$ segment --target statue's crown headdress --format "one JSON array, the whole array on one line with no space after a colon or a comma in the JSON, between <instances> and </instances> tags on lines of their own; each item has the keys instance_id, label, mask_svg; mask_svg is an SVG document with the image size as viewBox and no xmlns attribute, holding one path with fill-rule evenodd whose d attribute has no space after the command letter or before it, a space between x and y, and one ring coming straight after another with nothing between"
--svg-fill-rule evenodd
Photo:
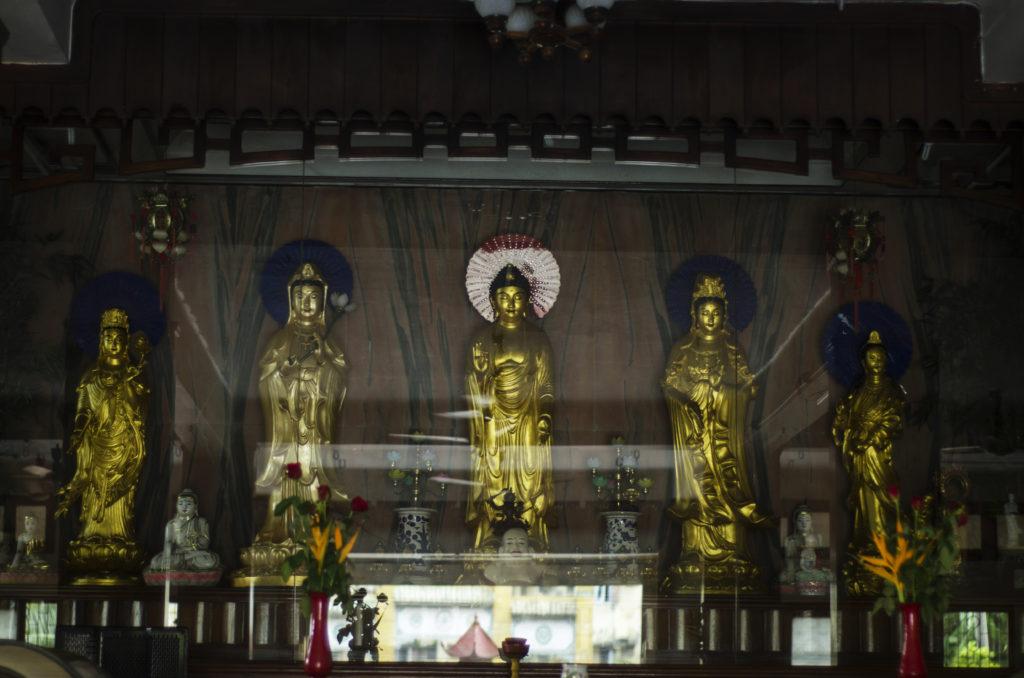
<instances>
[{"instance_id":1,"label":"statue's crown headdress","mask_svg":"<svg viewBox=\"0 0 1024 678\"><path fill-rule=\"evenodd\" d=\"M529 526L522 516L525 509L523 502L518 500L514 492L507 488L502 494L502 503L498 508L498 514L491 522L494 533L500 536L509 530L518 528L528 532Z\"/></svg>"},{"instance_id":2,"label":"statue's crown headdress","mask_svg":"<svg viewBox=\"0 0 1024 678\"><path fill-rule=\"evenodd\" d=\"M693 296L693 300L705 298L712 298L726 301L726 289L721 277L707 274L699 274L694 285Z\"/></svg>"},{"instance_id":3,"label":"statue's crown headdress","mask_svg":"<svg viewBox=\"0 0 1024 678\"><path fill-rule=\"evenodd\" d=\"M876 346L884 348L884 344L881 338L880 333L876 330L870 330L869 336L865 345L865 349L871 347Z\"/></svg>"},{"instance_id":4,"label":"statue's crown headdress","mask_svg":"<svg viewBox=\"0 0 1024 678\"><path fill-rule=\"evenodd\" d=\"M289 287L300 285L314 285L326 288L327 284L326 280L315 265L310 262L304 262L297 268L295 273L290 281Z\"/></svg>"},{"instance_id":5,"label":"statue's crown headdress","mask_svg":"<svg viewBox=\"0 0 1024 678\"><path fill-rule=\"evenodd\" d=\"M123 310L118 308L111 308L104 310L101 316L101 329L122 329L127 332L129 328L129 321L127 313Z\"/></svg>"}]
</instances>

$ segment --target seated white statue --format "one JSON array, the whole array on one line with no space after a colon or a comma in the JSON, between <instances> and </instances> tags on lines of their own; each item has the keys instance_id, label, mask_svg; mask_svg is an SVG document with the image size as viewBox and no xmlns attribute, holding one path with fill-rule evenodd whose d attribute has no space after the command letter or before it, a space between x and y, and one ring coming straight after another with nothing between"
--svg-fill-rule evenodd
<instances>
[{"instance_id":1,"label":"seated white statue","mask_svg":"<svg viewBox=\"0 0 1024 678\"><path fill-rule=\"evenodd\" d=\"M49 569L49 565L39 554L43 547L43 540L37 533L37 519L35 515L28 514L24 515L23 530L16 538L16 552L13 560L7 569L12 572L23 571L39 571Z\"/></svg>"},{"instance_id":2,"label":"seated white statue","mask_svg":"<svg viewBox=\"0 0 1024 678\"><path fill-rule=\"evenodd\" d=\"M534 560L534 550L530 544L527 531L521 527L512 527L504 531L495 559L484 568L483 575L489 581L498 585L528 585L536 583L543 573L543 567Z\"/></svg>"},{"instance_id":3,"label":"seated white statue","mask_svg":"<svg viewBox=\"0 0 1024 678\"><path fill-rule=\"evenodd\" d=\"M818 567L818 557L816 549L824 545L820 535L813 531L812 515L808 507L801 505L794 512L794 532L786 538L784 543L785 561L785 569L779 577L783 593L796 591L802 594L816 595L822 593L832 578L832 573L827 569Z\"/></svg>"},{"instance_id":4,"label":"seated white statue","mask_svg":"<svg viewBox=\"0 0 1024 678\"><path fill-rule=\"evenodd\" d=\"M164 550L153 557L149 570L154 571L208 571L217 569L220 565L219 556L208 550L210 541L208 522L198 515L198 505L197 496L192 490L186 489L177 495L176 514L166 525L164 537Z\"/></svg>"}]
</instances>

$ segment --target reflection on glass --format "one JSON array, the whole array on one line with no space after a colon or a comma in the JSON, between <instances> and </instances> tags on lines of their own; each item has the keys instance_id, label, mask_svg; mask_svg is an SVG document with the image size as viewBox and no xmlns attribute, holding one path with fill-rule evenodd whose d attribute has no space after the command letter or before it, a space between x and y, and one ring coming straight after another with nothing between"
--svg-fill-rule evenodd
<instances>
[{"instance_id":1,"label":"reflection on glass","mask_svg":"<svg viewBox=\"0 0 1024 678\"><path fill-rule=\"evenodd\" d=\"M962 668L997 668L1009 666L1009 614L1002 612L981 612L964 611L943 614L944 644L944 666Z\"/></svg>"},{"instance_id":2,"label":"reflection on glass","mask_svg":"<svg viewBox=\"0 0 1024 678\"><path fill-rule=\"evenodd\" d=\"M471 628L475 621L486 636L498 645L508 636L526 637L529 641L531 661L563 663L639 663L641 658L641 620L642 586L558 586L552 587L514 586L367 586L368 598L382 592L389 596L390 606L379 625L381 661L424 661L453 662L459 659L448 652ZM339 628L346 623L337 606L331 606L331 628ZM337 659L342 659L349 648L332 638L332 651Z\"/></svg>"},{"instance_id":3,"label":"reflection on glass","mask_svg":"<svg viewBox=\"0 0 1024 678\"><path fill-rule=\"evenodd\" d=\"M57 604L48 602L28 602L26 608L25 641L30 644L46 647L55 647L55 630L57 622Z\"/></svg>"}]
</instances>

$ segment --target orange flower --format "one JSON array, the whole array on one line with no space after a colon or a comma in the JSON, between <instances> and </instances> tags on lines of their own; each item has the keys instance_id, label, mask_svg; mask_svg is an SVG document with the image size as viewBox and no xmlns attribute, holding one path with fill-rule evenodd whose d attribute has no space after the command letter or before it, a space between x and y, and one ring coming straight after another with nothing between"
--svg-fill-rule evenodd
<instances>
[{"instance_id":1,"label":"orange flower","mask_svg":"<svg viewBox=\"0 0 1024 678\"><path fill-rule=\"evenodd\" d=\"M905 602L904 592L905 592L904 584L900 578L900 571L904 564L914 559L915 554L903 533L900 521L897 518L897 538L896 553L891 553L888 549L884 535L880 533L873 533L872 537L880 557L862 555L857 556L866 569L886 581L892 583L896 590L899 602ZM919 563L925 554L921 553L918 561Z\"/></svg>"},{"instance_id":2,"label":"orange flower","mask_svg":"<svg viewBox=\"0 0 1024 678\"><path fill-rule=\"evenodd\" d=\"M361 528L357 528L350 538L339 550L338 564L343 563L347 558L355 544ZM336 544L341 540L340 529L336 533Z\"/></svg>"},{"instance_id":3,"label":"orange flower","mask_svg":"<svg viewBox=\"0 0 1024 678\"><path fill-rule=\"evenodd\" d=\"M309 542L309 547L315 560L318 565L318 570L322 570L323 563L325 556L329 540L329 534L327 530L322 530L317 526L313 525L311 529L311 538Z\"/></svg>"}]
</instances>

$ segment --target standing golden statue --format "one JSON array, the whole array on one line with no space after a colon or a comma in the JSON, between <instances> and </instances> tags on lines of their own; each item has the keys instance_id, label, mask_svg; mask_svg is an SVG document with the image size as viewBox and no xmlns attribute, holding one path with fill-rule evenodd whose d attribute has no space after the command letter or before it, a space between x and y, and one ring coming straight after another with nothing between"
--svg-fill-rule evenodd
<instances>
[{"instance_id":1,"label":"standing golden statue","mask_svg":"<svg viewBox=\"0 0 1024 678\"><path fill-rule=\"evenodd\" d=\"M343 353L327 338L326 309L329 291L327 281L314 264L305 261L288 280L288 316L286 324L271 338L259 364L259 391L264 420L268 455L255 483L258 491L268 493L266 518L253 544L241 552L242 567L233 578L236 585L279 584L281 562L299 548L292 538L292 512L275 517L273 508L284 498L294 496L316 502L319 486L326 483L325 464L321 454L334 438L335 425L346 394L346 363ZM286 477L285 466L293 463L301 464L301 478Z\"/></svg>"},{"instance_id":2,"label":"standing golden statue","mask_svg":"<svg viewBox=\"0 0 1024 678\"><path fill-rule=\"evenodd\" d=\"M552 412L554 403L553 375L550 344L544 332L526 320L531 294L531 283L514 265L507 265L491 282L490 300L496 317L493 323L474 334L467 358L466 387L474 417L470 420L471 478L474 482L467 507L466 521L475 530L474 549L489 550L497 547L497 539L491 528L497 510L489 499L509 488L524 504L522 519L528 526L528 535L537 550L548 550L548 513L554 502L551 451Z\"/></svg>"},{"instance_id":3,"label":"standing golden statue","mask_svg":"<svg viewBox=\"0 0 1024 678\"><path fill-rule=\"evenodd\" d=\"M882 580L863 569L857 557L860 553L875 555L871 533L888 531L887 523L896 515L898 498L889 492L889 487L898 483L893 460L893 439L901 432L906 402L904 391L886 374L887 353L878 331L871 331L863 353L864 383L844 398L837 407L832 426L832 434L850 481L848 505L853 525L848 548L848 557L843 569L848 592L854 595L877 595Z\"/></svg>"},{"instance_id":4,"label":"standing golden statue","mask_svg":"<svg viewBox=\"0 0 1024 678\"><path fill-rule=\"evenodd\" d=\"M767 526L771 521L759 512L748 478L744 440L747 405L756 393L754 378L728 321L728 306L725 285L718 276L698 274L692 294L690 331L673 346L662 383L672 425L675 467L675 502L669 513L682 522L682 554L671 570L665 586L679 592L705 591L712 592L752 591L760 588L760 568L752 561L748 548L748 528Z\"/></svg>"},{"instance_id":5,"label":"standing golden statue","mask_svg":"<svg viewBox=\"0 0 1024 678\"><path fill-rule=\"evenodd\" d=\"M145 453L145 424L149 391L142 374L149 345L144 333L138 332L131 336L132 348L138 358L134 363L129 354L129 317L123 309L111 308L102 313L100 325L99 357L84 373L77 389L78 398L74 426L69 449L76 457L76 469L71 481L57 492L60 500L56 515L65 515L75 501L81 500L80 531L68 549L68 567L75 584L136 584L143 562L143 554L135 538L134 520L136 490Z\"/></svg>"}]
</instances>

